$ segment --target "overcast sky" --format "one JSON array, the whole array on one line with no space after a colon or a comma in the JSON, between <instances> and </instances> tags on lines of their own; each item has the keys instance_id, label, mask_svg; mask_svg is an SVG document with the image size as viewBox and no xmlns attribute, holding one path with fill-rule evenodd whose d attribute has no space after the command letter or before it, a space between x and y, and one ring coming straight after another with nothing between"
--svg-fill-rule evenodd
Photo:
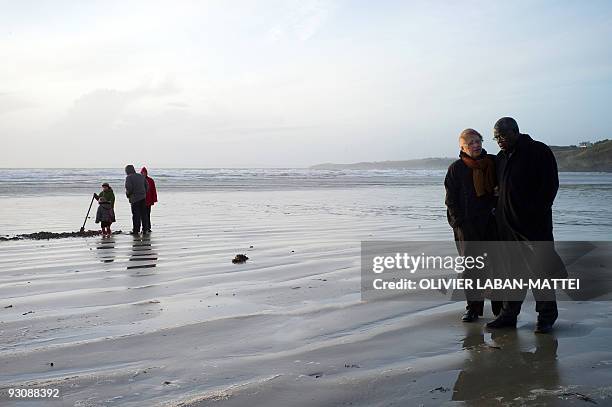
<instances>
[{"instance_id":1,"label":"overcast sky","mask_svg":"<svg viewBox=\"0 0 612 407\"><path fill-rule=\"evenodd\" d=\"M153 167L300 167L318 163L390 160L456 155L458 133L471 126L485 135L485 148L495 153L491 127L500 116L515 116L522 131L550 144L567 144L612 137L612 1L338 1L332 0L262 1L4 1L0 0L0 134L3 152L0 167L120 167L132 161Z\"/></svg>"}]
</instances>

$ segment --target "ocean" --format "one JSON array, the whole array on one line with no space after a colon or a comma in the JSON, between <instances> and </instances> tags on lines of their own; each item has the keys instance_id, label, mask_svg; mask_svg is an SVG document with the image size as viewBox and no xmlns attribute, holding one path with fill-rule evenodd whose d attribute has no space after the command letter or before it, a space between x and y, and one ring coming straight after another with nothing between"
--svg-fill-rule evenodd
<instances>
[{"instance_id":1,"label":"ocean","mask_svg":"<svg viewBox=\"0 0 612 407\"><path fill-rule=\"evenodd\" d=\"M365 218L422 228L429 238L449 238L449 230L446 220L443 183L445 171L427 170L320 170L281 168L275 169L151 169L149 174L155 179L160 199L154 211L160 222L167 210L173 215L192 213L191 223L205 222L207 213L226 214L229 222L240 218L243 225L251 217L276 210L280 214L334 216L359 220ZM118 212L125 221L129 220L129 206L123 195L124 174L122 169L0 169L0 234L30 233L41 230L58 231L78 230L80 219L84 218L92 194L99 191L101 182L110 182L118 198ZM612 216L608 210L612 205L612 173L560 173L560 188L554 206L555 235L558 240L609 240L612 236ZM160 224L171 226L162 220Z\"/></svg>"}]
</instances>

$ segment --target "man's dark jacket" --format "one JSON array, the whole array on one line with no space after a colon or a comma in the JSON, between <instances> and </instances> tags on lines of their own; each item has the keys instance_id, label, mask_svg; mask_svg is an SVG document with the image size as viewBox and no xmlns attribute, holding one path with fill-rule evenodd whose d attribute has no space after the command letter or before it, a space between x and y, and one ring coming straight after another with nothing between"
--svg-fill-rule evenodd
<instances>
[{"instance_id":1,"label":"man's dark jacket","mask_svg":"<svg viewBox=\"0 0 612 407\"><path fill-rule=\"evenodd\" d=\"M531 268L534 275L542 277L563 277L567 275L565 268L554 249L553 238L552 206L559 187L558 171L555 157L549 147L543 143L532 139L529 135L521 134L512 153L500 151L497 156L497 171L499 190L499 196L495 216L500 240L530 242L551 242L538 244L531 251L539 260L540 266ZM531 265L537 264L530 261Z\"/></svg>"},{"instance_id":2,"label":"man's dark jacket","mask_svg":"<svg viewBox=\"0 0 612 407\"><path fill-rule=\"evenodd\" d=\"M510 154L504 151L500 151L497 156L497 171L499 190L499 196L496 216L501 240L518 241L553 241L552 205L558 191L559 183L557 165L554 155L548 146L538 141L533 140L529 135L521 134L518 139L515 150Z\"/></svg>"}]
</instances>

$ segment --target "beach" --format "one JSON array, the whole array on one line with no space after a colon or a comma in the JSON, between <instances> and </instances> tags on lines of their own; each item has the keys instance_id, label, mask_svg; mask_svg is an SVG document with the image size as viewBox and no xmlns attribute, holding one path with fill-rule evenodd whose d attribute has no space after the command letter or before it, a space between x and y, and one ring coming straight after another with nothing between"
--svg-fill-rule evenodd
<instances>
[{"instance_id":1,"label":"beach","mask_svg":"<svg viewBox=\"0 0 612 407\"><path fill-rule=\"evenodd\" d=\"M123 194L120 171L106 173L117 196L115 231L125 232L109 237L0 241L0 389L32 387L60 389L61 399L43 401L49 406L227 406L257 405L276 406L351 405L361 406L418 405L428 406L449 405L612 405L612 309L610 302L559 302L560 317L551 335L534 335L536 315L533 303L525 302L516 330L485 331L483 323L492 319L489 303L479 323L467 324L460 322L465 303L448 301L362 301L360 289L360 242L371 240L451 240L453 235L446 221L440 173L321 172L288 171L286 176L255 171L212 181L177 171L157 179L160 202L152 210L152 234L131 237L129 207ZM79 183L63 175L53 179L53 184L4 175L0 197L0 234L7 236L40 231L61 232L79 230L92 193L98 191L93 169ZM554 208L555 236L561 240L611 240L612 220L607 211L612 194L612 181L607 174L572 174L561 175L561 188ZM1 406L42 405L40 401L1 399ZM249 256L244 264L231 263L237 253ZM91 218L85 229L97 229Z\"/></svg>"}]
</instances>

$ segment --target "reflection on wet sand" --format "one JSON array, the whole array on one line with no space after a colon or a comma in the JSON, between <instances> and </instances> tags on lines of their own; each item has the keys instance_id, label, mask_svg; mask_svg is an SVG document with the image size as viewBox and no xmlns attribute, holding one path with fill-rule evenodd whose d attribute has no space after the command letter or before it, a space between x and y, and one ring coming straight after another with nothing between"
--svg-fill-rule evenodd
<instances>
[{"instance_id":1,"label":"reflection on wet sand","mask_svg":"<svg viewBox=\"0 0 612 407\"><path fill-rule=\"evenodd\" d=\"M128 270L133 269L152 268L157 266L158 255L152 242L150 235L146 235L142 236L134 236L132 242L131 251L127 268Z\"/></svg>"},{"instance_id":2,"label":"reflection on wet sand","mask_svg":"<svg viewBox=\"0 0 612 407\"><path fill-rule=\"evenodd\" d=\"M470 333L463 339L463 348L469 352L469 356L466 360L454 386L452 401L465 401L467 405L475 406L514 403L521 400L526 401L536 392L540 390L552 390L558 388L560 380L557 363L557 354L558 342L556 337L552 335L533 335L528 343L521 336L517 330L507 330L503 332L492 332L490 341L485 340L487 333L479 332Z\"/></svg>"},{"instance_id":3,"label":"reflection on wet sand","mask_svg":"<svg viewBox=\"0 0 612 407\"><path fill-rule=\"evenodd\" d=\"M101 238L97 241L96 245L97 255L101 262L106 263L110 263L114 262L116 253L115 252L115 246L116 242L114 237L112 236L108 238Z\"/></svg>"}]
</instances>

